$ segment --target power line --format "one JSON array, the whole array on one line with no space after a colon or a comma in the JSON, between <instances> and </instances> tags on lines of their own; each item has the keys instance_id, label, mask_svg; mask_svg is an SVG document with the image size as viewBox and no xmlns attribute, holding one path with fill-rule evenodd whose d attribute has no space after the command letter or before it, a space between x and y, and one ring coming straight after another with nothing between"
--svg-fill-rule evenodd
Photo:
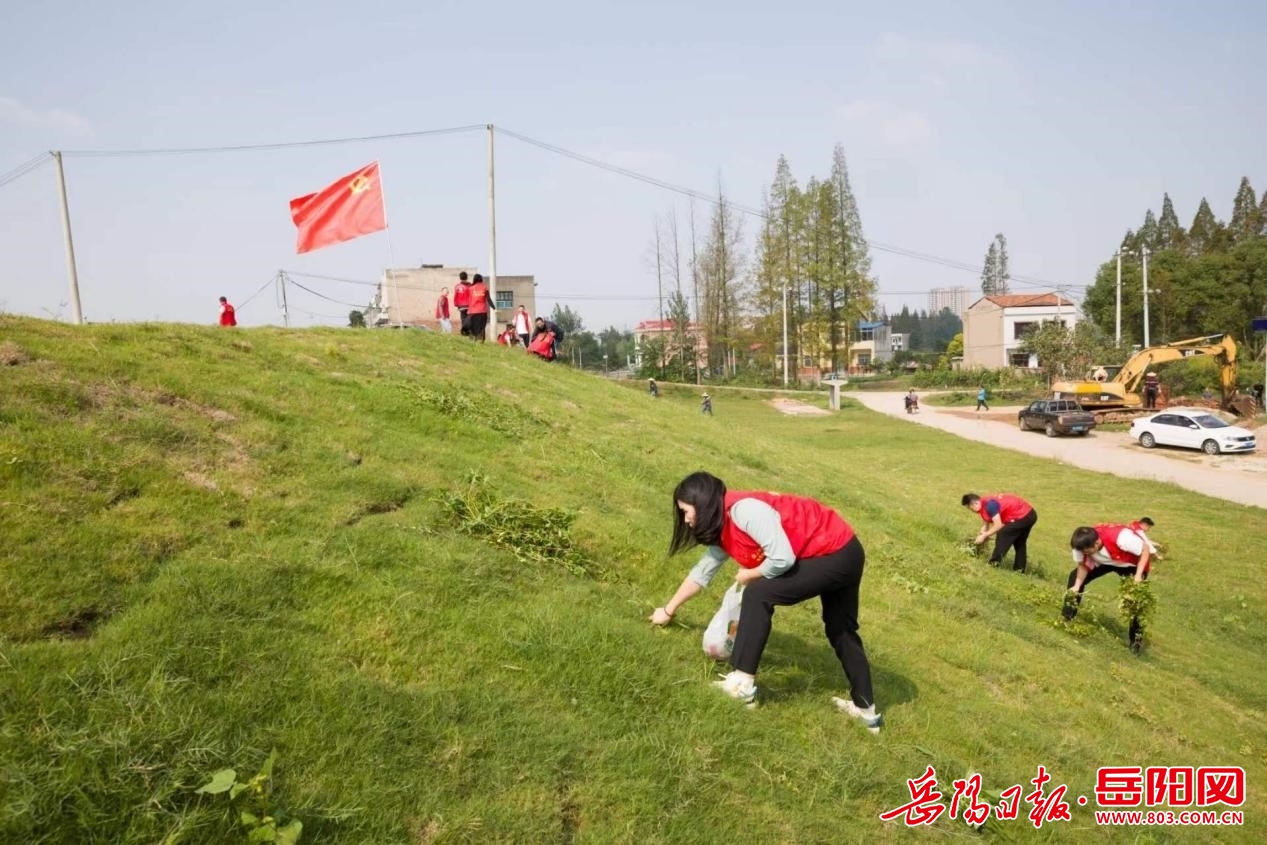
<instances>
[{"instance_id":1,"label":"power line","mask_svg":"<svg viewBox=\"0 0 1267 845\"><path fill-rule=\"evenodd\" d=\"M471 132L488 128L489 124L472 124L463 126L349 137L254 144L167 148L104 150L65 150L63 155L84 158L99 158L267 151L284 149L404 139ZM567 149L502 127L493 127L495 131L507 137L558 155L671 192L718 206L725 204L740 213L768 221L771 217L760 209L727 200ZM964 272L979 273L980 267L974 264L918 251L870 239L864 239L864 243L871 249ZM1079 288L1087 286L1065 284L1017 273L1009 279L1021 286L1039 288ZM49 154L43 154L0 177L0 187L34 170L49 158Z\"/></svg>"},{"instance_id":2,"label":"power line","mask_svg":"<svg viewBox=\"0 0 1267 845\"><path fill-rule=\"evenodd\" d=\"M496 132L519 141L582 163L717 206L725 205L741 213L764 220L770 220L771 216L759 209L714 196L616 165L500 127L495 127ZM981 273L981 266L920 252L870 239L863 239L870 248L908 258L976 274ZM1052 288L1057 286L1072 287L1066 284L1023 275L1013 275L1008 279L1030 287Z\"/></svg>"},{"instance_id":3,"label":"power line","mask_svg":"<svg viewBox=\"0 0 1267 845\"><path fill-rule=\"evenodd\" d=\"M0 176L0 187L3 187L37 169L52 158L51 153L43 153Z\"/></svg>"},{"instance_id":4,"label":"power line","mask_svg":"<svg viewBox=\"0 0 1267 845\"><path fill-rule=\"evenodd\" d=\"M372 141L395 140L438 135L453 134L486 129L485 123L455 127L352 137L257 144L201 147L140 149L108 150L71 150L62 152L64 156L105 158L138 156L246 152L356 143Z\"/></svg>"},{"instance_id":5,"label":"power line","mask_svg":"<svg viewBox=\"0 0 1267 845\"><path fill-rule=\"evenodd\" d=\"M285 279L292 285L321 299L337 304L355 308L365 307L359 303L352 303L346 302L332 298L311 289L291 279Z\"/></svg>"}]
</instances>

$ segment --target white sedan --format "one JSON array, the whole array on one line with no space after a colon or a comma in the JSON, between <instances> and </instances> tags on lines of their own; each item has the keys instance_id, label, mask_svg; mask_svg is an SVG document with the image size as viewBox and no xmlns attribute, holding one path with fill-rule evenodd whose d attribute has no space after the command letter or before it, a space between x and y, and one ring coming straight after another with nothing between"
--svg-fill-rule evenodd
<instances>
[{"instance_id":1,"label":"white sedan","mask_svg":"<svg viewBox=\"0 0 1267 845\"><path fill-rule=\"evenodd\" d=\"M1145 417L1132 420L1129 434L1145 448L1163 445L1199 449L1210 455L1215 455L1226 452L1247 452L1256 450L1256 441L1254 433L1246 429L1225 422L1207 410L1198 408L1173 408Z\"/></svg>"}]
</instances>

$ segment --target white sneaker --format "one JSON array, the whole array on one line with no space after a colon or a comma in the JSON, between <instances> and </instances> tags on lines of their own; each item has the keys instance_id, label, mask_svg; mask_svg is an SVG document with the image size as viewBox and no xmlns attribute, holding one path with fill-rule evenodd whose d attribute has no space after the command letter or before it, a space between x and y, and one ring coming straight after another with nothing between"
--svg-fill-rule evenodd
<instances>
[{"instance_id":1,"label":"white sneaker","mask_svg":"<svg viewBox=\"0 0 1267 845\"><path fill-rule=\"evenodd\" d=\"M757 692L757 688L752 679L746 675L742 675L737 671L733 671L723 676L722 680L713 682L714 686L729 696L746 704L751 705L755 703Z\"/></svg>"},{"instance_id":2,"label":"white sneaker","mask_svg":"<svg viewBox=\"0 0 1267 845\"><path fill-rule=\"evenodd\" d=\"M837 697L832 697L831 701L840 711L850 716L860 719L871 733L878 734L884 723L883 715L878 713L873 716L868 716L850 700Z\"/></svg>"}]
</instances>

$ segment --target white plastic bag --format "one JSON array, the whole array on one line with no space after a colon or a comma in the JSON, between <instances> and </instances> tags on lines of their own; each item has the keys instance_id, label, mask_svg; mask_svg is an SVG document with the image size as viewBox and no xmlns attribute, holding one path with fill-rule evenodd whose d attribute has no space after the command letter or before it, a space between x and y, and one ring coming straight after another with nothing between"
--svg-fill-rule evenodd
<instances>
[{"instance_id":1,"label":"white plastic bag","mask_svg":"<svg viewBox=\"0 0 1267 845\"><path fill-rule=\"evenodd\" d=\"M702 640L702 649L707 656L720 661L729 659L733 651L734 639L741 608L743 586L735 582L724 594L721 605L706 628Z\"/></svg>"}]
</instances>

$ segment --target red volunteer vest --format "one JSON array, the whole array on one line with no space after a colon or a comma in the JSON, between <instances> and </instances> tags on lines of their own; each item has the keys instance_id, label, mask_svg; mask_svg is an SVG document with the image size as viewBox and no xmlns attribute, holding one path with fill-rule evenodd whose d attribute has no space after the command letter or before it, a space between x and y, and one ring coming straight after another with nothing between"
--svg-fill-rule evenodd
<instances>
[{"instance_id":1,"label":"red volunteer vest","mask_svg":"<svg viewBox=\"0 0 1267 845\"><path fill-rule=\"evenodd\" d=\"M454 287L453 298L453 306L460 309L467 308L470 300L470 289L471 285L467 283L460 283Z\"/></svg>"},{"instance_id":2,"label":"red volunteer vest","mask_svg":"<svg viewBox=\"0 0 1267 845\"><path fill-rule=\"evenodd\" d=\"M450 315L449 300L447 295L441 295L437 302L436 311L435 315L436 319L448 319Z\"/></svg>"},{"instance_id":3,"label":"red volunteer vest","mask_svg":"<svg viewBox=\"0 0 1267 845\"><path fill-rule=\"evenodd\" d=\"M235 308L231 305L227 303L223 304L218 323L222 326L236 326Z\"/></svg>"},{"instance_id":4,"label":"red volunteer vest","mask_svg":"<svg viewBox=\"0 0 1267 845\"><path fill-rule=\"evenodd\" d=\"M744 491L729 491L725 495L722 531L718 544L743 568L755 568L765 560L765 553L761 546L734 524L730 516L730 509L739 499L753 498L772 506L778 513L797 560L822 556L839 550L855 536L852 528L833 510L810 498L764 492Z\"/></svg>"},{"instance_id":5,"label":"red volunteer vest","mask_svg":"<svg viewBox=\"0 0 1267 845\"><path fill-rule=\"evenodd\" d=\"M552 332L544 332L537 335L530 343L527 351L538 355L544 358L548 358L552 357L552 348L554 336Z\"/></svg>"},{"instance_id":6,"label":"red volunteer vest","mask_svg":"<svg viewBox=\"0 0 1267 845\"><path fill-rule=\"evenodd\" d=\"M1118 547L1117 538L1121 531L1129 527L1119 524L1101 524L1093 527L1102 542L1104 550L1113 561L1135 565L1139 563L1139 556L1125 551Z\"/></svg>"},{"instance_id":7,"label":"red volunteer vest","mask_svg":"<svg viewBox=\"0 0 1267 845\"><path fill-rule=\"evenodd\" d=\"M489 309L488 290L486 286L483 282L476 282L470 286L468 310L468 314L475 315L488 313Z\"/></svg>"},{"instance_id":8,"label":"red volunteer vest","mask_svg":"<svg viewBox=\"0 0 1267 845\"><path fill-rule=\"evenodd\" d=\"M999 515L1002 523L1006 525L1024 517L1032 510L1031 505L1020 497L1009 494L989 494L981 497L982 507L978 512L983 521L988 524L992 522L992 518L986 511L985 503L991 500L998 502L1000 509Z\"/></svg>"}]
</instances>

